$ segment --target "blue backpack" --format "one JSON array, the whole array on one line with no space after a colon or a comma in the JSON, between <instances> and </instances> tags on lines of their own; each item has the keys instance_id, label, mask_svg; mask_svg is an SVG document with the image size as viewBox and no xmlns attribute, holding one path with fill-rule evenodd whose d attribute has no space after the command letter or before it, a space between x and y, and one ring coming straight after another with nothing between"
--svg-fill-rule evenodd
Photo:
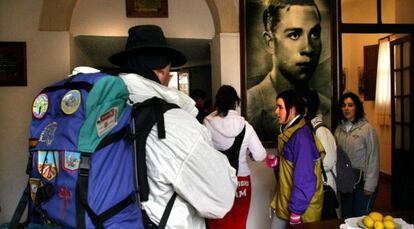
<instances>
[{"instance_id":1,"label":"blue backpack","mask_svg":"<svg viewBox=\"0 0 414 229\"><path fill-rule=\"evenodd\" d=\"M146 139L154 124L157 124L159 138L165 138L163 119L164 112L177 106L156 98L131 106L127 103L129 94L124 82L118 77L100 73L79 73L45 88L38 94L33 103L33 116L30 129L28 173L29 181L10 223L10 228L16 228L27 203L29 207L29 217L23 226L28 228L38 225L53 227L78 228L145 228L152 224L140 208L140 201L148 200L149 189L146 175L145 149ZM159 227L164 227L176 196L174 192L165 211Z\"/></svg>"}]
</instances>

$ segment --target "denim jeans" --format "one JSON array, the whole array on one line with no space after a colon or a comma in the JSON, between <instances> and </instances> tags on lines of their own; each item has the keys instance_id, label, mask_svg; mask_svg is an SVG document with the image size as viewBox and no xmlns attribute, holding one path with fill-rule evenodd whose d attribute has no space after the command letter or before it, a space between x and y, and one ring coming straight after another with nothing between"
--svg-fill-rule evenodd
<instances>
[{"instance_id":1,"label":"denim jeans","mask_svg":"<svg viewBox=\"0 0 414 229\"><path fill-rule=\"evenodd\" d=\"M271 229L284 229L288 227L289 222L286 220L279 218L276 214L275 210L273 208L272 211L272 216Z\"/></svg>"},{"instance_id":2,"label":"denim jeans","mask_svg":"<svg viewBox=\"0 0 414 229\"><path fill-rule=\"evenodd\" d=\"M366 215L371 212L372 208L373 208L378 191L378 184L375 190L371 195L364 195L364 182L362 181L357 184L352 193L341 193L342 218L344 219L352 217L356 217Z\"/></svg>"}]
</instances>

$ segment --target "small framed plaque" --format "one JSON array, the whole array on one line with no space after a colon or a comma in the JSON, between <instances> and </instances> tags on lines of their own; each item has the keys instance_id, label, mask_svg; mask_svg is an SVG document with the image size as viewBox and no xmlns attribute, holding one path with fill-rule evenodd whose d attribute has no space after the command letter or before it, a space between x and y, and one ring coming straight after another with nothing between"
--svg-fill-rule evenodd
<instances>
[{"instance_id":1,"label":"small framed plaque","mask_svg":"<svg viewBox=\"0 0 414 229\"><path fill-rule=\"evenodd\" d=\"M26 69L26 42L0 42L0 86L27 86Z\"/></svg>"},{"instance_id":2,"label":"small framed plaque","mask_svg":"<svg viewBox=\"0 0 414 229\"><path fill-rule=\"evenodd\" d=\"M168 0L126 0L126 5L127 17L168 17Z\"/></svg>"}]
</instances>

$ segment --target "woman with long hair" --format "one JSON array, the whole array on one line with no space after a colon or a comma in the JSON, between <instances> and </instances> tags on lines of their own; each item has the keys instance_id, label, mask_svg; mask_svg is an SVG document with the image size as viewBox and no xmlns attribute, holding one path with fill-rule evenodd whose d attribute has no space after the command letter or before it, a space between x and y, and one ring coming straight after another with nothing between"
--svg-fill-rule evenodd
<instances>
[{"instance_id":1,"label":"woman with long hair","mask_svg":"<svg viewBox=\"0 0 414 229\"><path fill-rule=\"evenodd\" d=\"M377 135L375 130L365 117L363 103L356 94L349 92L342 95L339 101L338 113L340 122L334 133L337 143L344 151L350 159L355 176L355 183L353 193L341 193L342 213L342 218L346 218L359 216L367 214L371 211L374 204L378 190L378 184L380 168L379 144Z\"/></svg>"},{"instance_id":2,"label":"woman with long hair","mask_svg":"<svg viewBox=\"0 0 414 229\"><path fill-rule=\"evenodd\" d=\"M231 165L237 170L238 186L236 192L234 204L231 210L227 213L223 219L208 220L208 229L220 229L224 228L241 229L245 229L250 205L251 195L251 189L250 170L248 166L247 159L248 152L250 152L254 160L261 161L266 158L266 151L253 128L235 109L239 106L240 100L235 89L229 85L222 85L219 89L216 95L215 111L213 112L204 119L204 125L211 131L214 147L225 154L229 159Z\"/></svg>"},{"instance_id":3,"label":"woman with long hair","mask_svg":"<svg viewBox=\"0 0 414 229\"><path fill-rule=\"evenodd\" d=\"M321 217L323 197L323 192L321 172L321 154L324 153L323 148L314 138L312 131L303 118L305 111L303 99L293 90L288 90L279 94L276 99L276 107L275 114L280 125L281 132L278 136L278 143L279 165L275 167L275 171L277 178L276 192L272 201L271 206L273 210L272 225L271 229L285 228L287 223L294 224L319 221Z\"/></svg>"}]
</instances>

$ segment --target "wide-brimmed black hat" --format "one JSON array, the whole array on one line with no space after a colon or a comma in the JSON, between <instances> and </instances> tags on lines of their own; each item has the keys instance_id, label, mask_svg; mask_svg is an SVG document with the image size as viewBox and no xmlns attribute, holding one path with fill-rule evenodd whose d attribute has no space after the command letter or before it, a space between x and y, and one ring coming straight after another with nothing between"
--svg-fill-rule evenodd
<instances>
[{"instance_id":1,"label":"wide-brimmed black hat","mask_svg":"<svg viewBox=\"0 0 414 229\"><path fill-rule=\"evenodd\" d=\"M168 43L161 28L155 25L139 25L130 28L128 32L129 35L127 41L126 45L125 50L119 53L112 55L109 59L110 62L116 65L121 66L125 63L126 60L135 54L153 54L166 55L170 59L172 67L177 67L183 65L186 61L186 57L179 51L171 47Z\"/></svg>"}]
</instances>

